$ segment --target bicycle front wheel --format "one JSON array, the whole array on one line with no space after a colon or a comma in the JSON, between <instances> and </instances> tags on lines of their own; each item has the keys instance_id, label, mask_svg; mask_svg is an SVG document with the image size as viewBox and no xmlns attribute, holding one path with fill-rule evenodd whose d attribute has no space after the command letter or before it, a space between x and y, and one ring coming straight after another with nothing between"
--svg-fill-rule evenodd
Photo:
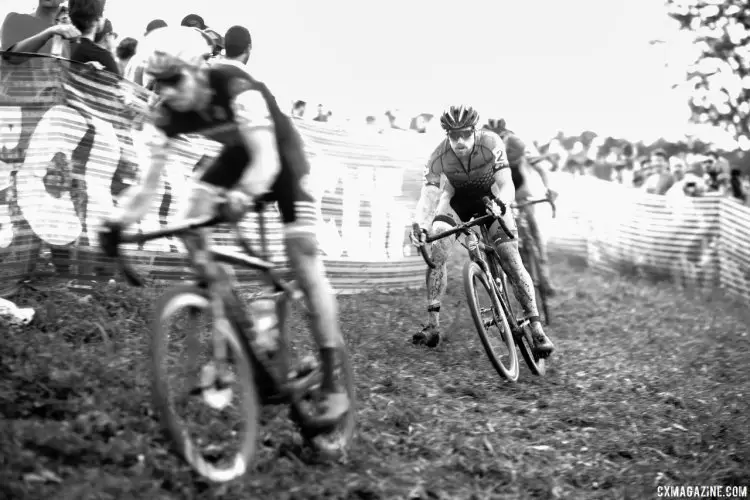
<instances>
[{"instance_id":1,"label":"bicycle front wheel","mask_svg":"<svg viewBox=\"0 0 750 500\"><path fill-rule=\"evenodd\" d=\"M252 363L247 341L226 318L211 318L212 308L208 292L196 286L189 285L174 288L163 295L158 302L152 331L151 348L153 371L152 388L154 405L177 453L190 464L197 473L211 481L225 482L244 475L255 454L259 428L259 404ZM217 343L226 347L226 357L217 357L214 348ZM169 369L184 372L170 383Z\"/></svg>"},{"instance_id":2,"label":"bicycle front wheel","mask_svg":"<svg viewBox=\"0 0 750 500\"><path fill-rule=\"evenodd\" d=\"M519 376L519 364L513 336L505 314L491 282L492 278L485 273L477 263L470 261L465 264L463 273L464 285L468 303L477 331L486 353L495 369L502 377L511 382L516 382ZM488 301L480 305L480 297Z\"/></svg>"}]
</instances>

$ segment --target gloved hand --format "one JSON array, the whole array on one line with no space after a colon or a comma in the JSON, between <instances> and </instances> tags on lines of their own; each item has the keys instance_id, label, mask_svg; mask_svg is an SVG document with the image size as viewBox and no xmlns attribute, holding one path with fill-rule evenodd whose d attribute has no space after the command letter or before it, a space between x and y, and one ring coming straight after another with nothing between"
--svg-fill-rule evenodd
<instances>
[{"instance_id":1,"label":"gloved hand","mask_svg":"<svg viewBox=\"0 0 750 500\"><path fill-rule=\"evenodd\" d=\"M427 232L424 228L420 228L419 232L415 232L413 229L410 235L410 239L413 245L417 246L417 247L425 245L426 241Z\"/></svg>"},{"instance_id":2,"label":"gloved hand","mask_svg":"<svg viewBox=\"0 0 750 500\"><path fill-rule=\"evenodd\" d=\"M496 198L494 198L491 203L487 206L487 213L497 218L501 218L505 215L506 211L506 207L504 203L500 200Z\"/></svg>"},{"instance_id":3,"label":"gloved hand","mask_svg":"<svg viewBox=\"0 0 750 500\"><path fill-rule=\"evenodd\" d=\"M113 258L118 256L118 249L120 241L120 237L122 230L122 226L117 222L106 220L102 222L102 227L98 233L98 238L100 246L105 254L106 255Z\"/></svg>"},{"instance_id":4,"label":"gloved hand","mask_svg":"<svg viewBox=\"0 0 750 500\"><path fill-rule=\"evenodd\" d=\"M554 203L558 197L560 195L555 191L553 190L548 188L547 190L546 197L552 201Z\"/></svg>"},{"instance_id":5,"label":"gloved hand","mask_svg":"<svg viewBox=\"0 0 750 500\"><path fill-rule=\"evenodd\" d=\"M226 192L226 197L225 202L222 206L222 215L230 221L237 221L241 220L245 213L251 206L253 202L253 198L240 190L233 189Z\"/></svg>"}]
</instances>

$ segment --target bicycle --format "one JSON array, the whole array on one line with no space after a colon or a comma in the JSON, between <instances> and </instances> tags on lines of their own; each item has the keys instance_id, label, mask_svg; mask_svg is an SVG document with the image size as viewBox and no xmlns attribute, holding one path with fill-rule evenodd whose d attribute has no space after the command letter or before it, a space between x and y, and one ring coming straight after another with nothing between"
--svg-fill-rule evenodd
<instances>
[{"instance_id":1,"label":"bicycle","mask_svg":"<svg viewBox=\"0 0 750 500\"><path fill-rule=\"evenodd\" d=\"M538 307L541 321L548 326L550 323L550 317L548 301L548 291L545 285L541 281L542 277L541 268L541 251L538 242L534 236L528 216L526 199L519 204L512 204L511 208L513 211L518 231L519 252L525 268L528 272L534 284L536 300ZM553 209L553 219L555 215L555 207L552 201L546 198L537 202L549 202Z\"/></svg>"},{"instance_id":2,"label":"bicycle","mask_svg":"<svg viewBox=\"0 0 750 500\"><path fill-rule=\"evenodd\" d=\"M449 230L425 238L424 244L418 246L420 253L428 266L432 268L436 267L425 245L450 236L463 234L467 243L459 242L469 252L469 259L464 266L463 275L464 289L476 328L485 351L493 366L500 376L511 382L517 382L520 372L516 347L520 350L523 357L533 375L543 376L546 372L546 363L545 356L539 356L535 351L528 317L517 317L511 305L507 279L499 263L499 257L493 246L488 243L488 226L496 220L509 238L516 239L503 220L490 214L474 217L470 220ZM495 326L498 330L507 351L507 361L503 361L491 343L488 328ZM486 308L479 307L477 294L477 280L490 296L491 306ZM538 203L549 203L555 211L554 202L546 198L513 205L519 208ZM488 209L495 203L488 197L483 197L483 202ZM480 225L481 239L477 237L476 231L470 228ZM419 226L416 222L413 226L413 231L420 232ZM491 312L490 317L484 318L486 312Z\"/></svg>"},{"instance_id":3,"label":"bicycle","mask_svg":"<svg viewBox=\"0 0 750 500\"><path fill-rule=\"evenodd\" d=\"M115 258L128 283L133 286L144 286L144 280L123 259L119 249L122 244L143 242L172 235L183 235L191 231L229 222L244 253L222 248L210 248L211 258L220 263L218 276L212 278L196 270L196 279L189 283L175 286L162 295L156 305L151 338L151 362L153 366L152 391L153 402L176 451L198 474L215 482L227 482L245 474L255 454L259 433L261 406L284 405L290 406L290 418L298 426L305 443L321 455L334 456L345 453L353 438L355 423L355 406L352 368L347 349L343 345L337 364L337 376L348 392L351 408L334 427L321 425L313 414L314 402L318 395L323 372L313 362L301 363L293 378L288 366L291 353L290 332L294 318L292 314L294 306L300 306L303 316L306 310L301 303L302 293L293 283L282 278L273 263L257 255L243 237L237 221L221 215L183 221L158 230L136 234L118 234L109 257ZM174 317L183 307L188 313L188 324L195 325L198 312L211 310L214 314L214 326L211 330L211 358L200 370L200 382L187 390L187 396L197 397L214 410L227 410L222 417L236 409L245 421L244 432L240 435L234 428L229 432L232 437L239 436L239 451L227 462L221 463L217 456L222 446L195 442L181 425L169 397L171 393L161 366L166 357L168 334L163 324ZM244 309L231 268L225 269L223 265L241 266L259 271L273 292L261 292L254 300L272 300L279 323L278 349L274 351L264 350L256 319ZM240 408L230 406L231 391L230 382L239 382L243 402ZM262 204L257 204L256 209L260 219L261 246L265 255L265 240ZM184 336L195 346L197 337L189 333ZM237 376L230 374L230 364L237 369ZM213 434L214 427L220 419L213 419L210 425Z\"/></svg>"}]
</instances>

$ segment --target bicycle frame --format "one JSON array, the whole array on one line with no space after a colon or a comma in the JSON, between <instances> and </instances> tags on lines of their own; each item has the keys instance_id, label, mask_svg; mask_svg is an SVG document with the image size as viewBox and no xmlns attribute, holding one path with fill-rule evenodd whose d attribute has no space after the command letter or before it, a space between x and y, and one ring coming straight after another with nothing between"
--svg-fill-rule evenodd
<instances>
[{"instance_id":1,"label":"bicycle frame","mask_svg":"<svg viewBox=\"0 0 750 500\"><path fill-rule=\"evenodd\" d=\"M260 271L270 285L274 287L275 293L286 293L290 300L301 299L302 292L278 275L274 264L258 256L242 236L238 223L227 220L220 216L207 216L182 221L161 229L152 231L121 235L119 243L140 243L172 235L181 235L191 231L213 226L225 222L230 222L239 245L247 254L226 249L216 248L209 249L209 255L217 262L232 265L242 266ZM277 403L289 398L294 402L314 381L304 378L292 384L285 384L274 375L275 370L268 366L255 352L252 346L256 334L252 317L247 314L229 310L223 305L228 301L239 301L234 289L235 279L221 268L218 277L211 278L201 273L199 268L196 282L199 287L212 290L211 294L219 297L217 303L212 299L212 307L221 308L220 312L251 341L250 350L255 360L262 369L261 378L271 383L279 398L267 398L266 403ZM136 271L121 259L118 253L118 262L129 282L135 286L142 286L145 284ZM214 335L213 341L216 357L220 360L226 359L226 346L219 336ZM258 211L262 245L265 254L264 219L262 212ZM280 341L286 349L286 331L280 331Z\"/></svg>"},{"instance_id":2,"label":"bicycle frame","mask_svg":"<svg viewBox=\"0 0 750 500\"><path fill-rule=\"evenodd\" d=\"M239 246L243 249L244 253L212 247L209 251L210 257L218 262L240 266L260 271L278 293L282 291L293 294L299 291L293 288L275 272L275 265L257 255L243 237L238 222L230 222ZM196 230L214 226L228 221L221 217L213 216L207 216L198 218L188 219L157 230L128 234L122 234L119 240L121 244L135 243L140 244L167 236L180 235ZM135 270L118 257L118 263L133 286L143 286L143 281ZM259 214L261 218L260 231L264 233L262 214ZM265 238L262 238L262 245L265 253ZM200 280L205 280L206 276L199 276Z\"/></svg>"}]
</instances>

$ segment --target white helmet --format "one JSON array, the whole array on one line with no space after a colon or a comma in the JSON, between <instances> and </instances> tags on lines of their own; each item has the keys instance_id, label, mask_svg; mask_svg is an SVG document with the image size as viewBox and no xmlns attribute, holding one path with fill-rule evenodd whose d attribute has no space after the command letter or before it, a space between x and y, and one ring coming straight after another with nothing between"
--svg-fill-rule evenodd
<instances>
[{"instance_id":1,"label":"white helmet","mask_svg":"<svg viewBox=\"0 0 750 500\"><path fill-rule=\"evenodd\" d=\"M187 27L165 27L154 30L147 35L144 40L145 68L146 73L158 77L171 76L178 73L182 68L189 68L194 69L203 66L212 52L212 48L200 31Z\"/></svg>"}]
</instances>

